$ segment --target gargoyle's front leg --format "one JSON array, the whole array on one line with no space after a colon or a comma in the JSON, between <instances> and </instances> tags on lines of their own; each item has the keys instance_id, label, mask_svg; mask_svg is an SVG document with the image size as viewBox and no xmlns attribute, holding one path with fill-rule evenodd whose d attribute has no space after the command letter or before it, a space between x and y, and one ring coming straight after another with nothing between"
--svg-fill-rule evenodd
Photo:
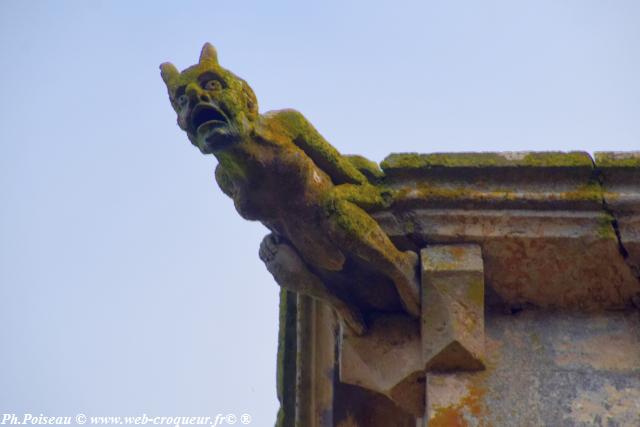
<instances>
[{"instance_id":1,"label":"gargoyle's front leg","mask_svg":"<svg viewBox=\"0 0 640 427\"><path fill-rule=\"evenodd\" d=\"M418 255L411 251L402 252L398 250L381 227L365 210L385 203L379 189L372 185L358 185L344 184L335 187L327 196L324 202L324 207L332 239L338 242L338 246L346 252L355 254L373 267L393 280L401 300L408 314L416 317L420 317L420 290L417 277Z\"/></svg>"},{"instance_id":2,"label":"gargoyle's front leg","mask_svg":"<svg viewBox=\"0 0 640 427\"><path fill-rule=\"evenodd\" d=\"M280 286L291 291L307 295L327 303L334 308L348 328L357 335L363 335L366 331L366 326L359 310L355 307L329 291L320 279L308 269L293 247L279 240L275 234L269 234L263 240L260 246L259 256Z\"/></svg>"}]
</instances>

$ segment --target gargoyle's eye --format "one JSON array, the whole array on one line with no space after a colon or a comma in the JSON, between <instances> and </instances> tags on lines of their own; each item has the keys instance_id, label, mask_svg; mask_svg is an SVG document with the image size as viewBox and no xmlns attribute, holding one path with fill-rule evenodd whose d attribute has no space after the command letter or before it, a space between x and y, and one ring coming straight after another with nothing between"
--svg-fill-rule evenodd
<instances>
[{"instance_id":1,"label":"gargoyle's eye","mask_svg":"<svg viewBox=\"0 0 640 427\"><path fill-rule=\"evenodd\" d=\"M216 91L222 89L222 84L217 80L212 79L207 81L206 81L203 86L205 90L212 91Z\"/></svg>"}]
</instances>

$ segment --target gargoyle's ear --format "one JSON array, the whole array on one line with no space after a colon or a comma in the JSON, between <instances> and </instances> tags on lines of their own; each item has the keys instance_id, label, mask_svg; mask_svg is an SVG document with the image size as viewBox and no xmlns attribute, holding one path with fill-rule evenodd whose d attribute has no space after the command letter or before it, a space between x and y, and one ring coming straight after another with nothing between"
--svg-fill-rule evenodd
<instances>
[{"instance_id":1,"label":"gargoyle's ear","mask_svg":"<svg viewBox=\"0 0 640 427\"><path fill-rule=\"evenodd\" d=\"M217 64L218 62L216 49L208 42L203 45L200 56L199 61L200 63L207 62L213 62Z\"/></svg>"},{"instance_id":2,"label":"gargoyle's ear","mask_svg":"<svg viewBox=\"0 0 640 427\"><path fill-rule=\"evenodd\" d=\"M161 75L164 82L168 86L170 81L177 77L180 74L177 68L170 62L166 62L160 65Z\"/></svg>"}]
</instances>

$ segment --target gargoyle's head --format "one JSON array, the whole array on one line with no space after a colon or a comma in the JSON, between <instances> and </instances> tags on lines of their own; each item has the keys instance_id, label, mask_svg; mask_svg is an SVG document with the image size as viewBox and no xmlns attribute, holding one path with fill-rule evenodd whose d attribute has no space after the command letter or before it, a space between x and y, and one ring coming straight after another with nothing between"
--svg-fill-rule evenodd
<instances>
[{"instance_id":1,"label":"gargoyle's head","mask_svg":"<svg viewBox=\"0 0 640 427\"><path fill-rule=\"evenodd\" d=\"M172 105L178 116L178 124L187 134L191 142L205 154L219 151L240 140L241 136L251 129L258 116L258 108L255 94L247 83L219 65L215 48L211 44L207 43L203 46L198 64L192 66L181 72L171 63L163 63L160 67L162 77L167 87Z\"/></svg>"}]
</instances>

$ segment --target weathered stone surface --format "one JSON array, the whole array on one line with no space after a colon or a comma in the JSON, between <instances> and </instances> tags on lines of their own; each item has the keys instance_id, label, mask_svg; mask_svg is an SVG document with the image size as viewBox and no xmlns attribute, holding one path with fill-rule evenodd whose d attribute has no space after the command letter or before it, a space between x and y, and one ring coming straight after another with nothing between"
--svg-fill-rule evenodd
<instances>
[{"instance_id":1,"label":"weathered stone surface","mask_svg":"<svg viewBox=\"0 0 640 427\"><path fill-rule=\"evenodd\" d=\"M488 305L502 304L513 307L533 306L593 310L608 308L623 308L631 305L631 299L639 290L638 281L620 253L618 240L609 214L601 211L454 209L405 209L399 212L381 212L374 215L392 238L409 236L416 247L430 243L448 243L467 242L481 244L483 251Z\"/></svg>"},{"instance_id":2,"label":"weathered stone surface","mask_svg":"<svg viewBox=\"0 0 640 427\"><path fill-rule=\"evenodd\" d=\"M371 320L368 333L364 336L357 336L347 333L343 335L340 357L340 380L345 383L355 385L386 395L400 407L417 417L424 413L424 364L422 363L419 322L406 316L398 315L380 315Z\"/></svg>"},{"instance_id":3,"label":"weathered stone surface","mask_svg":"<svg viewBox=\"0 0 640 427\"><path fill-rule=\"evenodd\" d=\"M513 152L509 153L448 153L426 154L392 154L382 162L385 178L384 183L393 189L393 208L431 208L446 207L506 209L512 208L525 209L582 209L601 208L601 189L597 182L591 157L585 152L562 153L558 152Z\"/></svg>"},{"instance_id":4,"label":"weathered stone surface","mask_svg":"<svg viewBox=\"0 0 640 427\"><path fill-rule=\"evenodd\" d=\"M622 246L628 257L628 261L637 277L640 278L640 215L619 215L617 217L619 234Z\"/></svg>"},{"instance_id":5,"label":"weathered stone surface","mask_svg":"<svg viewBox=\"0 0 640 427\"><path fill-rule=\"evenodd\" d=\"M604 196L607 208L611 211L617 222L621 246L628 256L628 261L640 279L640 151L637 152L600 152L595 154L596 165L602 173L602 179L605 191Z\"/></svg>"},{"instance_id":6,"label":"weathered stone surface","mask_svg":"<svg viewBox=\"0 0 640 427\"><path fill-rule=\"evenodd\" d=\"M292 246L281 241L277 236L270 234L265 237L261 244L259 254L265 265L276 281L282 288L318 299L324 302L336 310L342 321L356 334L363 334L366 328L359 309L339 295L333 292L325 286L321 279L311 272Z\"/></svg>"},{"instance_id":7,"label":"weathered stone surface","mask_svg":"<svg viewBox=\"0 0 640 427\"><path fill-rule=\"evenodd\" d=\"M631 307L640 303L640 153L597 153L595 163L585 152L414 154L390 155L379 167L361 156L341 156L301 114L291 109L259 114L255 95L247 83L219 65L215 49L206 43L197 64L181 72L168 62L160 66L179 125L203 153L217 156L216 180L243 218L260 221L274 233L264 240L259 254L280 286L300 294L295 305L289 292L283 292L281 340L279 347L278 396L282 404L278 426L409 426L423 414L430 427L468 425L522 426L527 425L640 425L640 338L638 315ZM336 382L334 314L328 303L344 320L340 359L342 383ZM421 302L416 252L428 245L422 253L423 292ZM291 318L297 313L296 336L292 336ZM450 372L484 368L483 372ZM369 332L363 318L371 319ZM516 317L503 314L521 311Z\"/></svg>"},{"instance_id":8,"label":"weathered stone surface","mask_svg":"<svg viewBox=\"0 0 640 427\"><path fill-rule=\"evenodd\" d=\"M381 164L386 175L384 181L394 196L390 207L373 212L373 216L401 249L418 249L428 244L469 242L480 244L483 250L488 305L500 304L516 308L528 305L586 310L628 307L639 289L638 282L621 253L615 226L615 219L603 204L604 196L600 173L587 153L526 153L509 153L400 154L390 156ZM633 249L635 219L618 221L623 240ZM627 183L638 183L625 177Z\"/></svg>"},{"instance_id":9,"label":"weathered stone surface","mask_svg":"<svg viewBox=\"0 0 640 427\"><path fill-rule=\"evenodd\" d=\"M316 427L334 427L333 407L335 378L334 369L336 365L335 354L335 340L337 327L332 309L327 304L299 293L297 303L297 358L295 426Z\"/></svg>"},{"instance_id":10,"label":"weathered stone surface","mask_svg":"<svg viewBox=\"0 0 640 427\"><path fill-rule=\"evenodd\" d=\"M637 312L606 312L598 314L563 313L555 311L525 310L516 315L492 313L486 317L486 370L475 373L427 373L427 416L430 427L461 426L492 426L509 427L532 426L640 426L640 319Z\"/></svg>"},{"instance_id":11,"label":"weathered stone surface","mask_svg":"<svg viewBox=\"0 0 640 427\"><path fill-rule=\"evenodd\" d=\"M422 326L421 331L422 339L423 359L426 371L478 370L483 368L484 344L484 274L481 247L473 244L461 245L430 245L421 251L422 269Z\"/></svg>"},{"instance_id":12,"label":"weathered stone surface","mask_svg":"<svg viewBox=\"0 0 640 427\"><path fill-rule=\"evenodd\" d=\"M198 63L180 72L172 63L161 64L161 75L167 87L171 104L177 114L178 124L191 142L204 154L213 154L218 160L215 177L223 192L233 199L237 211L244 219L260 221L276 235L285 239L313 271L342 272L347 264L355 259L392 282L407 313L419 317L419 286L417 278L417 254L399 251L365 210L386 204L384 188L379 186L374 165L360 157L346 157L326 141L301 113L290 109L260 114L256 96L248 83L220 65L215 48L207 42L202 49Z\"/></svg>"},{"instance_id":13,"label":"weathered stone surface","mask_svg":"<svg viewBox=\"0 0 640 427\"><path fill-rule=\"evenodd\" d=\"M404 411L386 396L360 387L339 382L336 386L336 393L334 413L336 423L336 427L416 427L416 422L414 416Z\"/></svg>"},{"instance_id":14,"label":"weathered stone surface","mask_svg":"<svg viewBox=\"0 0 640 427\"><path fill-rule=\"evenodd\" d=\"M277 395L280 405L275 426L278 427L295 427L296 390L297 326L297 295L281 287L280 294L279 319L278 350L277 359Z\"/></svg>"}]
</instances>

